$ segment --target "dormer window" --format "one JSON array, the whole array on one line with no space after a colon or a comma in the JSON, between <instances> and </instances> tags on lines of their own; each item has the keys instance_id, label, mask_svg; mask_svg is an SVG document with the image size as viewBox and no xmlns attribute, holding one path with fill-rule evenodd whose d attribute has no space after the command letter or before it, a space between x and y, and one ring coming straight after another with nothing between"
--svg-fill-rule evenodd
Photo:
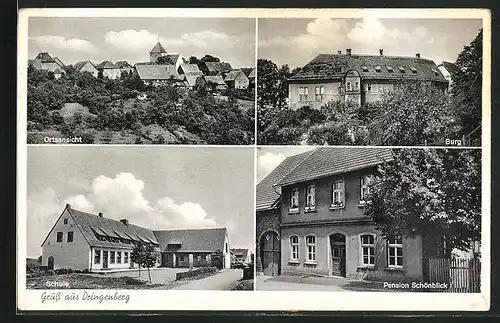
<instances>
[{"instance_id":1,"label":"dormer window","mask_svg":"<svg viewBox=\"0 0 500 323\"><path fill-rule=\"evenodd\" d=\"M305 211L314 211L315 209L315 186L313 185L307 187L306 196L306 206Z\"/></svg>"},{"instance_id":2,"label":"dormer window","mask_svg":"<svg viewBox=\"0 0 500 323\"><path fill-rule=\"evenodd\" d=\"M401 73L406 73L405 69L401 66L398 67L398 68Z\"/></svg>"},{"instance_id":3,"label":"dormer window","mask_svg":"<svg viewBox=\"0 0 500 323\"><path fill-rule=\"evenodd\" d=\"M345 204L345 188L344 181L342 180L338 180L333 183L333 187L332 200L331 208L343 208Z\"/></svg>"},{"instance_id":4,"label":"dormer window","mask_svg":"<svg viewBox=\"0 0 500 323\"><path fill-rule=\"evenodd\" d=\"M364 72L368 72L368 70L369 72L368 67L363 65L362 67L361 65L361 67L363 71Z\"/></svg>"},{"instance_id":5,"label":"dormer window","mask_svg":"<svg viewBox=\"0 0 500 323\"><path fill-rule=\"evenodd\" d=\"M410 67L411 70L413 74L417 74L417 69L414 67Z\"/></svg>"},{"instance_id":6,"label":"dormer window","mask_svg":"<svg viewBox=\"0 0 500 323\"><path fill-rule=\"evenodd\" d=\"M299 190L298 188L294 188L291 192L290 197L290 205L289 212L292 213L298 213L299 209Z\"/></svg>"},{"instance_id":7,"label":"dormer window","mask_svg":"<svg viewBox=\"0 0 500 323\"><path fill-rule=\"evenodd\" d=\"M394 72L393 68L391 68L393 67L388 65L386 66L387 70L391 73Z\"/></svg>"},{"instance_id":8,"label":"dormer window","mask_svg":"<svg viewBox=\"0 0 500 323\"><path fill-rule=\"evenodd\" d=\"M435 76L439 76L439 72L437 70L433 69L431 70L434 72Z\"/></svg>"},{"instance_id":9,"label":"dormer window","mask_svg":"<svg viewBox=\"0 0 500 323\"><path fill-rule=\"evenodd\" d=\"M375 68L376 72L381 72L381 66L380 65L376 65Z\"/></svg>"}]
</instances>

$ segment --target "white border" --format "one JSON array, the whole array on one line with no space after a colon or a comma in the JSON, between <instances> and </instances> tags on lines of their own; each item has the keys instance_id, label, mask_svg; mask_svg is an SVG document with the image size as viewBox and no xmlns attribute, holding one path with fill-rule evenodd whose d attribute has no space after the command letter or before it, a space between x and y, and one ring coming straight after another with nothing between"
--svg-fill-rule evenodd
<instances>
[{"instance_id":1,"label":"white border","mask_svg":"<svg viewBox=\"0 0 500 323\"><path fill-rule=\"evenodd\" d=\"M17 285L17 304L19 310L38 310L45 311L68 310L247 310L283 310L288 311L311 310L323 311L327 310L400 311L436 310L479 311L489 310L490 305L490 253L491 141L490 74L491 66L491 20L490 11L485 9L214 9L140 9L136 8L122 9L111 8L107 9L20 9L19 14L18 37L18 119L17 154L18 160L17 177L17 264L18 268ZM26 104L28 17L176 17L307 18L327 17L336 18L360 18L368 16L375 16L381 18L466 18L483 19L483 87L482 148L482 166L482 240L481 293L475 294L444 293L378 292L294 292L269 291L237 292L225 291L119 290L121 294L126 293L130 295L129 303L110 301L101 303L90 301L65 301L40 303L43 290L27 290L25 273L26 227L27 148L26 139ZM76 290L60 290L66 294L83 292ZM257 150L253 158L256 164ZM89 290L96 293L107 291ZM130 145L109 145L126 147ZM425 148L419 146L405 148Z\"/></svg>"}]
</instances>

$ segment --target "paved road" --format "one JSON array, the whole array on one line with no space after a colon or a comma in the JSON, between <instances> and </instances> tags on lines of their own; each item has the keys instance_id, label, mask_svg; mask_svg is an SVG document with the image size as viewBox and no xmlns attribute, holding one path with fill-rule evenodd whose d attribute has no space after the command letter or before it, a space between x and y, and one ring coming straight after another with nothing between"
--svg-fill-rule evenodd
<instances>
[{"instance_id":1,"label":"paved road","mask_svg":"<svg viewBox=\"0 0 500 323\"><path fill-rule=\"evenodd\" d=\"M342 286L347 283L347 279L327 278L314 278L310 277L307 279L299 279L295 276L280 276L276 277L260 275L256 277L256 290L261 290L304 291L347 291Z\"/></svg>"},{"instance_id":2,"label":"paved road","mask_svg":"<svg viewBox=\"0 0 500 323\"><path fill-rule=\"evenodd\" d=\"M236 281L240 280L243 276L243 270L239 269L224 269L218 274L201 279L197 280L181 282L177 285L171 288L175 290L228 290Z\"/></svg>"},{"instance_id":3,"label":"paved road","mask_svg":"<svg viewBox=\"0 0 500 323\"><path fill-rule=\"evenodd\" d=\"M188 271L188 268L155 268L151 270L151 278L153 284L169 284L176 280L176 273ZM148 274L147 269L141 269L140 278L138 271L127 271L110 273L102 274L95 274L99 277L130 277L140 279L149 282L149 278Z\"/></svg>"}]
</instances>

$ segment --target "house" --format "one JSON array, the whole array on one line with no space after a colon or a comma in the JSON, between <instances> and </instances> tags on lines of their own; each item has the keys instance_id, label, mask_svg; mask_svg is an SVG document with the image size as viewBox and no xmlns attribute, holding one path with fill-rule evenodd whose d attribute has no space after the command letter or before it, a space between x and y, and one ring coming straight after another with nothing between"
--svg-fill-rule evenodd
<instances>
[{"instance_id":1,"label":"house","mask_svg":"<svg viewBox=\"0 0 500 323\"><path fill-rule=\"evenodd\" d=\"M245 74L249 80L250 87L255 85L255 79L256 69L254 68L241 68L241 69Z\"/></svg>"},{"instance_id":2,"label":"house","mask_svg":"<svg viewBox=\"0 0 500 323\"><path fill-rule=\"evenodd\" d=\"M74 66L75 71L81 73L86 73L84 72L90 73L93 77L97 78L99 76L99 72L92 62L88 61L80 61L82 62L77 62Z\"/></svg>"},{"instance_id":3,"label":"house","mask_svg":"<svg viewBox=\"0 0 500 323\"><path fill-rule=\"evenodd\" d=\"M448 82L449 86L448 87L448 92L449 92L451 88L453 83L452 76L453 74L458 72L459 70L458 66L453 63L445 61L442 62L442 63L438 65L438 68L441 73Z\"/></svg>"},{"instance_id":4,"label":"house","mask_svg":"<svg viewBox=\"0 0 500 323\"><path fill-rule=\"evenodd\" d=\"M61 61L61 60L56 57L53 58L48 52L42 52L37 55L35 59L29 59L28 64L32 66L38 70L46 70L53 73L56 72L54 76L56 79L65 74L65 65Z\"/></svg>"},{"instance_id":5,"label":"house","mask_svg":"<svg viewBox=\"0 0 500 323\"><path fill-rule=\"evenodd\" d=\"M168 53L159 41L150 51L150 63L155 64L162 64L175 65L177 70L181 64L186 63L181 54L175 53Z\"/></svg>"},{"instance_id":6,"label":"house","mask_svg":"<svg viewBox=\"0 0 500 323\"><path fill-rule=\"evenodd\" d=\"M68 203L42 243L42 265L51 269L66 268L94 271L133 268L138 266L131 261L131 254L136 243L142 242L150 245L161 254L161 259L156 266L182 267L196 267L212 265L211 253L220 250L222 254L224 268L229 268L230 264L229 255L229 241L226 229L166 230L156 231L129 223L127 219L117 220L105 217L102 212L97 215L75 210Z\"/></svg>"},{"instance_id":7,"label":"house","mask_svg":"<svg viewBox=\"0 0 500 323\"><path fill-rule=\"evenodd\" d=\"M178 73L181 75L185 75L186 83L187 81L187 86L192 87L196 85L196 82L199 77L203 77L203 74L196 64L181 64L178 69Z\"/></svg>"},{"instance_id":8,"label":"house","mask_svg":"<svg viewBox=\"0 0 500 323\"><path fill-rule=\"evenodd\" d=\"M209 266L212 262L212 254L217 251L222 252L222 264L223 268L230 268L231 262L228 234L226 228L213 228L209 229L166 230L158 231L154 231L154 233L160 243L161 258L160 265L165 267L178 268L187 268Z\"/></svg>"},{"instance_id":9,"label":"house","mask_svg":"<svg viewBox=\"0 0 500 323\"><path fill-rule=\"evenodd\" d=\"M207 75L214 76L218 75L222 75L224 78L232 69L232 65L231 67L230 63L224 62L205 62L206 69L207 71Z\"/></svg>"},{"instance_id":10,"label":"house","mask_svg":"<svg viewBox=\"0 0 500 323\"><path fill-rule=\"evenodd\" d=\"M432 60L421 58L419 53L414 57L392 56L386 56L381 48L379 55L356 55L352 53L351 49L347 49L345 55L340 52L336 54L320 54L302 68L293 76L288 79L289 89L289 100L291 109L297 109L303 106L309 106L318 110L330 101L351 101L360 104L379 101L384 93L394 91L396 83L406 80L429 82L444 91L448 88L448 82Z\"/></svg>"},{"instance_id":11,"label":"house","mask_svg":"<svg viewBox=\"0 0 500 323\"><path fill-rule=\"evenodd\" d=\"M369 189L368 184L380 163L392 160L391 148L369 148L321 147L295 156L289 157L257 185L257 236L258 254L261 264L259 269L265 274L272 275L286 274L301 275L341 276L356 279L369 278L387 280L412 279L422 281L426 275L424 261L425 257L443 256L443 243L438 237L416 235L412 237L408 236L385 239L376 228L371 218L365 215L366 197Z\"/></svg>"},{"instance_id":12,"label":"house","mask_svg":"<svg viewBox=\"0 0 500 323\"><path fill-rule=\"evenodd\" d=\"M248 249L231 249L231 252L233 256L234 254L234 259L232 260L232 264L247 264L251 263L251 251Z\"/></svg>"},{"instance_id":13,"label":"house","mask_svg":"<svg viewBox=\"0 0 500 323\"><path fill-rule=\"evenodd\" d=\"M208 75L197 78L196 83L196 85L200 86L204 86L206 85L211 86L217 91L222 91L226 89L227 89L227 85L224 81L221 75L213 76L206 76Z\"/></svg>"},{"instance_id":14,"label":"house","mask_svg":"<svg viewBox=\"0 0 500 323\"><path fill-rule=\"evenodd\" d=\"M224 80L228 86L229 87L236 89L247 89L249 86L250 82L248 78L245 74L241 69L237 69L239 70L233 70L227 74L227 75Z\"/></svg>"},{"instance_id":15,"label":"house","mask_svg":"<svg viewBox=\"0 0 500 323\"><path fill-rule=\"evenodd\" d=\"M63 69L57 68L53 71L53 74L55 79L59 79L64 74L66 73L62 70Z\"/></svg>"},{"instance_id":16,"label":"house","mask_svg":"<svg viewBox=\"0 0 500 323\"><path fill-rule=\"evenodd\" d=\"M104 61L96 66L95 65L96 68L99 72L99 76L102 78L117 79L121 77L121 69L111 62L109 61Z\"/></svg>"},{"instance_id":17,"label":"house","mask_svg":"<svg viewBox=\"0 0 500 323\"><path fill-rule=\"evenodd\" d=\"M121 70L121 75L127 74L132 72L133 70L133 66L131 65L126 61L119 61L114 64Z\"/></svg>"},{"instance_id":18,"label":"house","mask_svg":"<svg viewBox=\"0 0 500 323\"><path fill-rule=\"evenodd\" d=\"M159 86L159 85L168 83L176 85L184 85L185 77L178 74L177 69L175 65L143 64L135 64L135 71L143 82L147 85Z\"/></svg>"}]
</instances>

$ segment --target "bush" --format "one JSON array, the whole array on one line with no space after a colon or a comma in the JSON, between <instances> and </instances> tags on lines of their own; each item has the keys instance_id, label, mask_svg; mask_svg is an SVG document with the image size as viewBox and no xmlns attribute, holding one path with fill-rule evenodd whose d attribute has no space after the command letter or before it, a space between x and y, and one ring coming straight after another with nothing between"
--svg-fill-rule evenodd
<instances>
[{"instance_id":1,"label":"bush","mask_svg":"<svg viewBox=\"0 0 500 323\"><path fill-rule=\"evenodd\" d=\"M131 277L124 277L125 283L127 285L142 285L146 284L146 281L141 280Z\"/></svg>"}]
</instances>

